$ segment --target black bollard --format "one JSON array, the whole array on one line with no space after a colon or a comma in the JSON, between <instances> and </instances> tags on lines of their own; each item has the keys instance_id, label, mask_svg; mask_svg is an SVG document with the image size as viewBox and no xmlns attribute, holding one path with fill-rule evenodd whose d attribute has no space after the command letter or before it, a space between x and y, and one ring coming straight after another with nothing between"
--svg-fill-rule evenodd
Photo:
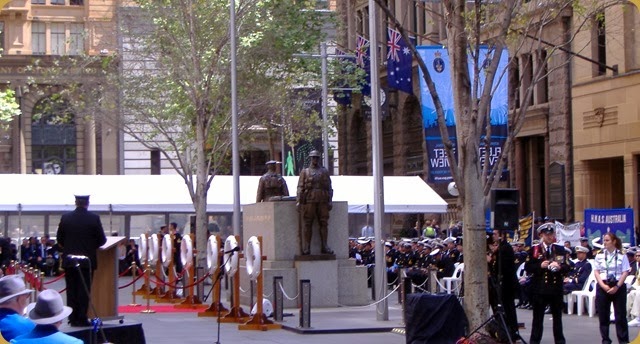
<instances>
[{"instance_id":1,"label":"black bollard","mask_svg":"<svg viewBox=\"0 0 640 344\"><path fill-rule=\"evenodd\" d=\"M273 292L274 320L277 321L283 321L283 294L280 285L282 284L283 278L282 276L273 276Z\"/></svg>"},{"instance_id":2,"label":"black bollard","mask_svg":"<svg viewBox=\"0 0 640 344\"><path fill-rule=\"evenodd\" d=\"M310 284L310 280L300 280L300 299L301 297L300 304L300 328L310 328L310 309L311 301Z\"/></svg>"}]
</instances>

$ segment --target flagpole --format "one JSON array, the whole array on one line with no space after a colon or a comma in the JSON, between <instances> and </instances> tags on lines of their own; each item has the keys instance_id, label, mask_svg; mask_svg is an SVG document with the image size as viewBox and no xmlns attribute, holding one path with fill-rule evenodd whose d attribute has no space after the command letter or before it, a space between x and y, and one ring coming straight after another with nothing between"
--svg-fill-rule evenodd
<instances>
[{"instance_id":1,"label":"flagpole","mask_svg":"<svg viewBox=\"0 0 640 344\"><path fill-rule=\"evenodd\" d=\"M328 171L330 168L329 164L328 141L328 116L327 112L328 94L327 69L327 46L326 42L321 42L320 48L321 52L321 68L322 90L322 118L323 124L322 129L323 151L323 162L324 166Z\"/></svg>"},{"instance_id":2,"label":"flagpole","mask_svg":"<svg viewBox=\"0 0 640 344\"><path fill-rule=\"evenodd\" d=\"M233 213L232 217L233 233L236 236L241 234L240 227L240 219L241 213L240 206L239 177L240 165L239 148L237 102L237 84L236 80L237 68L236 62L237 58L236 53L236 30L235 21L236 17L235 6L235 0L230 0L230 21L229 25L231 57L231 105L232 127L232 171L233 201Z\"/></svg>"},{"instance_id":3,"label":"flagpole","mask_svg":"<svg viewBox=\"0 0 640 344\"><path fill-rule=\"evenodd\" d=\"M371 119L372 141L372 166L374 185L374 222L375 252L380 253L375 255L375 274L376 302L377 300L376 310L377 320L389 320L388 309L388 304L386 296L387 286L387 280L382 231L384 208L382 152L381 136L382 138L379 92L377 33L377 8L374 0L369 0L369 38L371 93L371 109L372 115Z\"/></svg>"}]
</instances>

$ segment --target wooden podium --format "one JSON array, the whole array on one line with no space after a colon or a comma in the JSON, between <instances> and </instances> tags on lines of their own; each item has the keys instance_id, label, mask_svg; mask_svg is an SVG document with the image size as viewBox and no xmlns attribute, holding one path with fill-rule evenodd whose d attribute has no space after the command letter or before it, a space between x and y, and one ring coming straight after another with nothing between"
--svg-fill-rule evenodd
<instances>
[{"instance_id":1,"label":"wooden podium","mask_svg":"<svg viewBox=\"0 0 640 344\"><path fill-rule=\"evenodd\" d=\"M118 264L117 247L119 243L127 239L123 236L107 236L107 240L105 244L99 248L97 255L98 267L93 276L91 295L91 301L95 307L98 317L103 320L111 320L118 319L122 321L123 317L118 315ZM95 316L90 306L87 315L91 319Z\"/></svg>"}]
</instances>

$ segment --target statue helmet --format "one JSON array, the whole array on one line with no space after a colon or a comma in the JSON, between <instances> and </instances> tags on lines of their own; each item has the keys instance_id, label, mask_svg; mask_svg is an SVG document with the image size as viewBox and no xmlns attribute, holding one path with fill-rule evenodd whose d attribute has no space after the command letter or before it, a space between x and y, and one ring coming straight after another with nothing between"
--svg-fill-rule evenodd
<instances>
[{"instance_id":1,"label":"statue helmet","mask_svg":"<svg viewBox=\"0 0 640 344\"><path fill-rule=\"evenodd\" d=\"M308 156L311 157L321 157L321 155L319 151L315 150L314 150L310 152Z\"/></svg>"}]
</instances>

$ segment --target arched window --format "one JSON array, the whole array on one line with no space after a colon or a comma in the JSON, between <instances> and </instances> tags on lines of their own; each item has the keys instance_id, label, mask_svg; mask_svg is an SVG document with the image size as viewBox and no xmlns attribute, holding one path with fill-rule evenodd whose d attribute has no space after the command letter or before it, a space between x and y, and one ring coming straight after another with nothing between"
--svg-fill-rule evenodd
<instances>
[{"instance_id":1,"label":"arched window","mask_svg":"<svg viewBox=\"0 0 640 344\"><path fill-rule=\"evenodd\" d=\"M77 163L76 132L75 115L70 106L69 102L58 95L56 95L40 100L34 107L32 118L32 137L31 141L32 149L32 165L34 173L51 174L77 174Z\"/></svg>"}]
</instances>

